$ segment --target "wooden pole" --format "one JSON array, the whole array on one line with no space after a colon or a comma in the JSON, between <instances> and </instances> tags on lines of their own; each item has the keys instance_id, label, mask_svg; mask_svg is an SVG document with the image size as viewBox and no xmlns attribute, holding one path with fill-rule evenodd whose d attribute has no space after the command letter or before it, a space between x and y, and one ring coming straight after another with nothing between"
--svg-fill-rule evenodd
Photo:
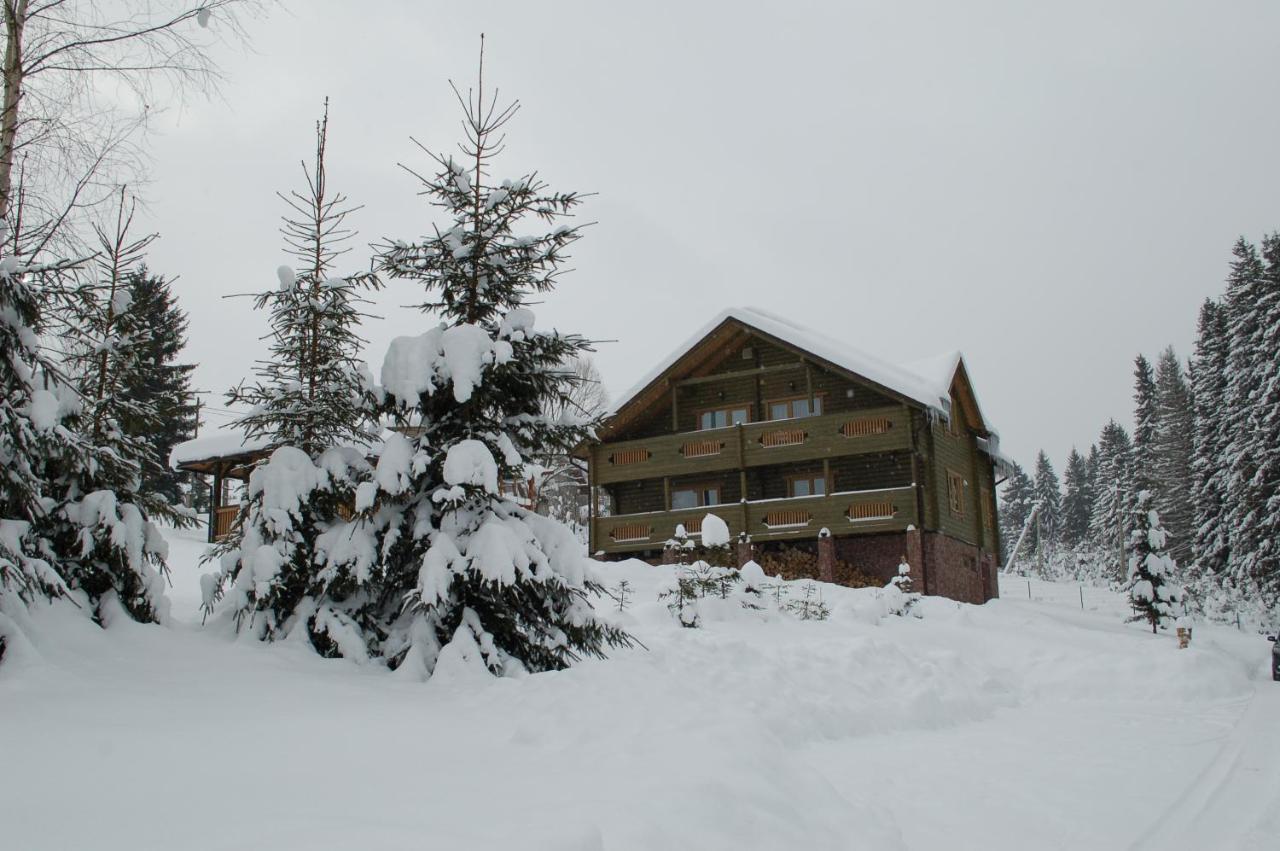
<instances>
[{"instance_id":1,"label":"wooden pole","mask_svg":"<svg viewBox=\"0 0 1280 851\"><path fill-rule=\"evenodd\" d=\"M210 500L210 505L208 521L208 542L213 543L216 539L216 530L218 511L222 503L223 477L223 467L219 465L214 467L213 484Z\"/></svg>"}]
</instances>

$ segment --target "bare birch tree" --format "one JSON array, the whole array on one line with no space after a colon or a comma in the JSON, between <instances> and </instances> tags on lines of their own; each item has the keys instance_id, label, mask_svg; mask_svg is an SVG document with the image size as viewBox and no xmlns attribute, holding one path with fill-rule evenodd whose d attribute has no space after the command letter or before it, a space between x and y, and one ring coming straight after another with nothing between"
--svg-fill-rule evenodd
<instances>
[{"instance_id":1,"label":"bare birch tree","mask_svg":"<svg viewBox=\"0 0 1280 851\"><path fill-rule=\"evenodd\" d=\"M3 97L0 112L0 219L8 226L0 246L9 255L31 257L72 237L85 212L112 199L120 184L144 182L141 140L158 104L216 88L220 77L210 49L223 39L242 40L241 18L245 12L262 8L265 0L0 0L4 28Z\"/></svg>"}]
</instances>

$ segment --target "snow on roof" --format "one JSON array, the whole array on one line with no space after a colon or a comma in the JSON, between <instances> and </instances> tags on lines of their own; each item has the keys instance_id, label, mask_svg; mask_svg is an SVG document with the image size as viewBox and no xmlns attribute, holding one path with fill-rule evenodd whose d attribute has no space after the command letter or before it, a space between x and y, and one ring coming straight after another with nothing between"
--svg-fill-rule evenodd
<instances>
[{"instance_id":1,"label":"snow on roof","mask_svg":"<svg viewBox=\"0 0 1280 851\"><path fill-rule=\"evenodd\" d=\"M950 404L950 386L960 359L960 352L950 352L944 355L915 362L911 367L891 363L877 356L861 351L844 341L804 327L786 319L756 308L737 307L725 310L700 329L615 402L608 415L616 413L683 357L716 328L727 320L733 319L792 345L927 407L947 412Z\"/></svg>"},{"instance_id":2,"label":"snow on roof","mask_svg":"<svg viewBox=\"0 0 1280 851\"><path fill-rule=\"evenodd\" d=\"M203 461L265 449L270 446L270 441L265 438L248 439L243 431L233 426L227 426L213 430L208 436L185 441L174 446L170 454L169 463L171 468L176 468L181 464Z\"/></svg>"},{"instance_id":3,"label":"snow on roof","mask_svg":"<svg viewBox=\"0 0 1280 851\"><path fill-rule=\"evenodd\" d=\"M902 364L902 368L918 375L937 386L945 386L948 393L953 378L963 359L960 351L954 350L933 356L914 360Z\"/></svg>"},{"instance_id":4,"label":"snow on roof","mask_svg":"<svg viewBox=\"0 0 1280 851\"><path fill-rule=\"evenodd\" d=\"M272 441L265 437L248 440L241 429L228 425L214 430L209 436L194 439L177 444L171 452L169 461L171 469L183 464L220 459L268 449L272 448ZM390 429L383 429L375 442L365 450L370 458L375 458L380 455L387 437L394 432Z\"/></svg>"}]
</instances>

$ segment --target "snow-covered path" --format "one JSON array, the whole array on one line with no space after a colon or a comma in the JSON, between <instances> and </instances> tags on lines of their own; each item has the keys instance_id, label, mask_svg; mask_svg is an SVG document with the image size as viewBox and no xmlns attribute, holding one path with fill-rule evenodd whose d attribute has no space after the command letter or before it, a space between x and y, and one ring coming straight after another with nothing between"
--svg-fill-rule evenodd
<instances>
[{"instance_id":1,"label":"snow-covered path","mask_svg":"<svg viewBox=\"0 0 1280 851\"><path fill-rule=\"evenodd\" d=\"M1134 851L1194 851L1211 848L1217 851L1270 851L1280 845L1280 684L1272 681L1268 659L1253 672L1254 691L1241 714L1224 738L1216 756L1134 846Z\"/></svg>"},{"instance_id":2,"label":"snow-covered path","mask_svg":"<svg viewBox=\"0 0 1280 851\"><path fill-rule=\"evenodd\" d=\"M1266 641L1227 629L1204 628L1190 651L1123 623L1123 603L1101 593L1071 607L1074 588L1044 586L979 608L926 599L924 619L877 618L870 592L826 589L833 616L822 624L708 608L705 629L679 630L655 598L662 571L633 563L609 568L635 587L635 604L617 617L649 646L562 672L517 680L423 683L338 661L323 661L300 645L260 646L193 622L199 543L174 537L175 614L187 620L168 629L121 623L103 633L67 611L40 611L29 621L35 645L0 667L0 849L54 849L392 849L437 847L583 849L1002 849L1253 848L1276 827L1280 687L1261 676Z\"/></svg>"}]
</instances>

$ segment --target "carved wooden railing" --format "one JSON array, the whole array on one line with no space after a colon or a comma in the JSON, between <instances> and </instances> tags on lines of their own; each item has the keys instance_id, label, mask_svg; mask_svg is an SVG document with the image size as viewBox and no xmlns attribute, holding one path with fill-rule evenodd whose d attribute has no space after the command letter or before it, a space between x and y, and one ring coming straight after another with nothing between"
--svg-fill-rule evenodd
<instances>
[{"instance_id":1,"label":"carved wooden railing","mask_svg":"<svg viewBox=\"0 0 1280 851\"><path fill-rule=\"evenodd\" d=\"M847 516L850 521L862 521L892 519L896 514L897 510L892 502L888 501L870 502L851 505L848 510Z\"/></svg>"},{"instance_id":2,"label":"carved wooden railing","mask_svg":"<svg viewBox=\"0 0 1280 851\"><path fill-rule=\"evenodd\" d=\"M888 433L893 426L893 422L889 417L881 416L875 416L869 417L865 416L846 420L841 426L840 433L847 438L857 438Z\"/></svg>"},{"instance_id":3,"label":"carved wooden railing","mask_svg":"<svg viewBox=\"0 0 1280 851\"><path fill-rule=\"evenodd\" d=\"M685 458L689 459L707 457L721 454L725 446L725 441L721 440L712 439L708 440L693 440L685 442L681 449L681 455Z\"/></svg>"},{"instance_id":4,"label":"carved wooden railing","mask_svg":"<svg viewBox=\"0 0 1280 851\"><path fill-rule=\"evenodd\" d=\"M765 448L772 448L804 444L808 437L808 433L804 429L794 428L788 429L780 429L764 432L758 439L759 444Z\"/></svg>"},{"instance_id":5,"label":"carved wooden railing","mask_svg":"<svg viewBox=\"0 0 1280 851\"><path fill-rule=\"evenodd\" d=\"M812 520L812 513L802 509L782 509L767 512L764 516L763 524L771 529L790 527L807 526Z\"/></svg>"},{"instance_id":6,"label":"carved wooden railing","mask_svg":"<svg viewBox=\"0 0 1280 851\"><path fill-rule=\"evenodd\" d=\"M780 421L763 421L711 430L664 435L596 446L592 456L595 481L599 484L679 476L868 453L903 450L911 447L910 411L903 405Z\"/></svg>"},{"instance_id":7,"label":"carved wooden railing","mask_svg":"<svg viewBox=\"0 0 1280 851\"><path fill-rule=\"evenodd\" d=\"M619 524L613 526L609 535L610 539L617 543L624 543L650 540L652 533L652 524L640 522L628 522Z\"/></svg>"}]
</instances>

